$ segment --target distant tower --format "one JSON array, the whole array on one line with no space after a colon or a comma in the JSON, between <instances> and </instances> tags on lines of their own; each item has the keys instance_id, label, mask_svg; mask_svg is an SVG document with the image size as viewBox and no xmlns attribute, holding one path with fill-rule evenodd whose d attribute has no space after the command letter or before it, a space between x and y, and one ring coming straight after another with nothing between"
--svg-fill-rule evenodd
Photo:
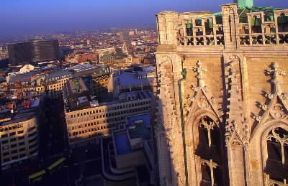
<instances>
[{"instance_id":1,"label":"distant tower","mask_svg":"<svg viewBox=\"0 0 288 186\"><path fill-rule=\"evenodd\" d=\"M128 49L125 41L122 46L122 50L124 54L128 55L129 51L128 53Z\"/></svg>"},{"instance_id":2,"label":"distant tower","mask_svg":"<svg viewBox=\"0 0 288 186\"><path fill-rule=\"evenodd\" d=\"M235 3L237 3L239 8L252 8L254 3L254 1L252 0L234 0Z\"/></svg>"}]
</instances>

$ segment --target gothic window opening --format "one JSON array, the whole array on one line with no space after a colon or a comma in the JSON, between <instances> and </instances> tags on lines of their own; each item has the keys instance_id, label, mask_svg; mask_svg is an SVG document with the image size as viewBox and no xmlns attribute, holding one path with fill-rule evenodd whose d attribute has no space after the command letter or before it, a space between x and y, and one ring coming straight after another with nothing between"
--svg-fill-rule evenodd
<instances>
[{"instance_id":1,"label":"gothic window opening","mask_svg":"<svg viewBox=\"0 0 288 186\"><path fill-rule=\"evenodd\" d=\"M188 37L186 43L188 45L194 45L193 38L192 39L193 33L193 23L190 21L189 20L186 24L186 34Z\"/></svg>"},{"instance_id":2,"label":"gothic window opening","mask_svg":"<svg viewBox=\"0 0 288 186\"><path fill-rule=\"evenodd\" d=\"M208 18L207 20L206 18L205 25L205 31L206 35L212 35L213 33L213 19L212 18Z\"/></svg>"},{"instance_id":3,"label":"gothic window opening","mask_svg":"<svg viewBox=\"0 0 288 186\"><path fill-rule=\"evenodd\" d=\"M184 45L185 41L183 29L180 29L177 33L177 38L179 46L180 45Z\"/></svg>"},{"instance_id":4,"label":"gothic window opening","mask_svg":"<svg viewBox=\"0 0 288 186\"><path fill-rule=\"evenodd\" d=\"M277 19L278 28L278 32L288 32L288 16L286 16L283 12Z\"/></svg>"},{"instance_id":5,"label":"gothic window opening","mask_svg":"<svg viewBox=\"0 0 288 186\"><path fill-rule=\"evenodd\" d=\"M211 175L211 171L208 165L204 163L202 163L201 167L202 177L201 186L211 186L211 180L212 182Z\"/></svg>"},{"instance_id":6,"label":"gothic window opening","mask_svg":"<svg viewBox=\"0 0 288 186\"><path fill-rule=\"evenodd\" d=\"M267 137L267 142L266 140L267 146L268 156L266 164L265 171L269 176L271 179L279 181L284 181L282 180L287 179L288 171L288 131L287 131L282 128L278 127L279 128L275 128L270 131Z\"/></svg>"},{"instance_id":7,"label":"gothic window opening","mask_svg":"<svg viewBox=\"0 0 288 186\"><path fill-rule=\"evenodd\" d=\"M224 184L223 175L222 157L221 153L223 149L221 141L221 135L219 127L215 121L207 116L205 116L200 119L198 127L199 136L199 140L198 145L196 151L197 156L200 157L201 165L201 186L208 186L222 185Z\"/></svg>"},{"instance_id":8,"label":"gothic window opening","mask_svg":"<svg viewBox=\"0 0 288 186\"><path fill-rule=\"evenodd\" d=\"M265 11L264 14L264 21L267 22L274 22L274 12L271 10L267 11Z\"/></svg>"},{"instance_id":9,"label":"gothic window opening","mask_svg":"<svg viewBox=\"0 0 288 186\"><path fill-rule=\"evenodd\" d=\"M195 25L198 26L202 26L202 19L201 18L197 18L195 21Z\"/></svg>"},{"instance_id":10,"label":"gothic window opening","mask_svg":"<svg viewBox=\"0 0 288 186\"><path fill-rule=\"evenodd\" d=\"M218 164L212 161L214 160L202 160L201 165L201 169L202 177L201 181L200 186L219 186L223 185L223 183L221 177L221 173L218 165L216 165Z\"/></svg>"},{"instance_id":11,"label":"gothic window opening","mask_svg":"<svg viewBox=\"0 0 288 186\"><path fill-rule=\"evenodd\" d=\"M223 24L223 22L222 15L217 15L215 16L216 22L216 24Z\"/></svg>"},{"instance_id":12,"label":"gothic window opening","mask_svg":"<svg viewBox=\"0 0 288 186\"><path fill-rule=\"evenodd\" d=\"M260 15L256 15L251 18L252 33L262 33L262 26L261 28L262 21Z\"/></svg>"},{"instance_id":13,"label":"gothic window opening","mask_svg":"<svg viewBox=\"0 0 288 186\"><path fill-rule=\"evenodd\" d=\"M219 129L216 123L211 118L207 117L203 117L200 121L199 128L198 126L199 136L199 143L197 151L198 151L198 154L204 158L208 159L212 158L216 160L219 160L220 156L221 142L220 140L221 138Z\"/></svg>"},{"instance_id":14,"label":"gothic window opening","mask_svg":"<svg viewBox=\"0 0 288 186\"><path fill-rule=\"evenodd\" d=\"M288 16L286 16L283 12L277 19L278 28L278 32L279 42L281 44L288 43L288 33L287 35L288 29Z\"/></svg>"},{"instance_id":15,"label":"gothic window opening","mask_svg":"<svg viewBox=\"0 0 288 186\"><path fill-rule=\"evenodd\" d=\"M193 36L193 24L190 22L189 21L186 25L186 32L187 36Z\"/></svg>"}]
</instances>

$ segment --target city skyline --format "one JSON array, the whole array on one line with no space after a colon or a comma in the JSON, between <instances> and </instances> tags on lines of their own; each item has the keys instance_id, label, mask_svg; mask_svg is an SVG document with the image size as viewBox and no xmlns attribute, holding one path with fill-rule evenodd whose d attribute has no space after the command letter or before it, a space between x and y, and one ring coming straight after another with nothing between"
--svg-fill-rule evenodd
<instances>
[{"instance_id":1,"label":"city skyline","mask_svg":"<svg viewBox=\"0 0 288 186\"><path fill-rule=\"evenodd\" d=\"M181 12L186 11L208 10L215 12L220 11L220 6L221 4L233 2L233 0L220 0L216 1L208 0L181 0L181 2L173 0L158 0L160 1L144 0L125 0L120 2L115 0L101 1L88 0L82 1L73 0L69 1L61 0L38 1L34 0L27 1L21 0L12 1L8 0L3 0L0 4L1 6L0 17L2 17L1 26L0 39L5 39L8 37L15 37L36 34L41 34L76 31L89 31L102 28L112 28L145 26L154 27L156 28L155 18L154 17L156 13L165 10L173 10ZM265 1L255 0L255 6L270 6L282 8L288 5L288 2L283 0L267 0Z\"/></svg>"}]
</instances>

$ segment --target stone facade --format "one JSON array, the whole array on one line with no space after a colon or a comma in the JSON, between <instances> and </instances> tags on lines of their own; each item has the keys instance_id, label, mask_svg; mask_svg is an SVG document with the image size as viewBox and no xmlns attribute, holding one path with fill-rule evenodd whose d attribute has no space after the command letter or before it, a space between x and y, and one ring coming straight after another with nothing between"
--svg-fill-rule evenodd
<instances>
[{"instance_id":1,"label":"stone facade","mask_svg":"<svg viewBox=\"0 0 288 186\"><path fill-rule=\"evenodd\" d=\"M260 9L254 8L249 11L238 8L236 4L222 5L222 12L214 14L207 12L190 12L180 13L168 11L162 12L157 15L157 22L159 37L159 44L156 55L158 82L158 105L159 123L155 132L158 145L159 177L160 185L230 185L234 186L255 185L288 185L288 103L287 99L288 83L288 24L287 20L288 10Z\"/></svg>"}]
</instances>

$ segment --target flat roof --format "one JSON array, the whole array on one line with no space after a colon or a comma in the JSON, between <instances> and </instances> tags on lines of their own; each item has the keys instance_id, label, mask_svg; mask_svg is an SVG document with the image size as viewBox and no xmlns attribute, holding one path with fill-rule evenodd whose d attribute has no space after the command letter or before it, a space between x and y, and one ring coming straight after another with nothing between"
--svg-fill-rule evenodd
<instances>
[{"instance_id":1,"label":"flat roof","mask_svg":"<svg viewBox=\"0 0 288 186\"><path fill-rule=\"evenodd\" d=\"M121 86L129 87L130 86L135 86L146 85L150 84L149 77L146 77L146 74L142 72L119 72L121 73L117 75L118 80L118 84Z\"/></svg>"},{"instance_id":2,"label":"flat roof","mask_svg":"<svg viewBox=\"0 0 288 186\"><path fill-rule=\"evenodd\" d=\"M117 133L119 134L114 134L115 144L117 152L118 155L122 155L130 153L132 151L128 137L127 133Z\"/></svg>"},{"instance_id":3,"label":"flat roof","mask_svg":"<svg viewBox=\"0 0 288 186\"><path fill-rule=\"evenodd\" d=\"M149 113L145 113L147 114L135 115L131 116L127 118L127 119L128 126L130 126L134 124L135 122L139 121L143 121L143 122L146 127L150 127L151 125L151 114Z\"/></svg>"}]
</instances>

